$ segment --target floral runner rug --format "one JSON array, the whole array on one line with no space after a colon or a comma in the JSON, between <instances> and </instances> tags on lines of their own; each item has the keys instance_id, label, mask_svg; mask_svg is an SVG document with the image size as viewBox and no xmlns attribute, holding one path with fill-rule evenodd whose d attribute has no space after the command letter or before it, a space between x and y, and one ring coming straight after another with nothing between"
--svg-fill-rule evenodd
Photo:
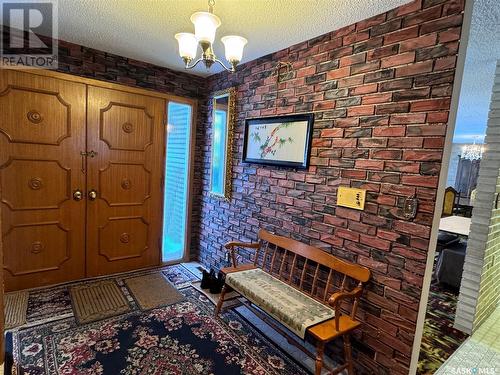
<instances>
[{"instance_id":1,"label":"floral runner rug","mask_svg":"<svg viewBox=\"0 0 500 375\"><path fill-rule=\"evenodd\" d=\"M264 311L284 325L298 336L304 340L307 328L327 320L334 318L334 310L302 293L296 289L270 275L261 269L257 268L248 270L230 273L226 275L226 284L230 286L240 293L246 298L256 305L264 309Z\"/></svg>"}]
</instances>

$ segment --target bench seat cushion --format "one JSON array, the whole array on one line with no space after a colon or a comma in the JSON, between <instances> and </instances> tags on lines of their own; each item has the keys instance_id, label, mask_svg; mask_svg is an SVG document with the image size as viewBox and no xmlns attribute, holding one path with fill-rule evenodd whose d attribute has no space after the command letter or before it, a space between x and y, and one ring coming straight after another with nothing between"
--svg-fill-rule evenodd
<instances>
[{"instance_id":1,"label":"bench seat cushion","mask_svg":"<svg viewBox=\"0 0 500 375\"><path fill-rule=\"evenodd\" d=\"M226 284L236 290L242 295L288 328L300 337L304 339L307 328L334 317L334 310L299 291L293 287L268 274L259 268L230 273L226 275Z\"/></svg>"}]
</instances>

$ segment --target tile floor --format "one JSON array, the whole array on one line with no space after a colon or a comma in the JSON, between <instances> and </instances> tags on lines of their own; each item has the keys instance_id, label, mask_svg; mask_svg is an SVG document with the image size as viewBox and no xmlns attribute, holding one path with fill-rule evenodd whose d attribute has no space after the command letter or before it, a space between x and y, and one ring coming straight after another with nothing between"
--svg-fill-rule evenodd
<instances>
[{"instance_id":1,"label":"tile floor","mask_svg":"<svg viewBox=\"0 0 500 375\"><path fill-rule=\"evenodd\" d=\"M466 374L477 375L481 374L490 375L500 375L500 306L498 306L494 313L487 319L471 337L466 340L444 364L438 370L434 375L449 375Z\"/></svg>"}]
</instances>

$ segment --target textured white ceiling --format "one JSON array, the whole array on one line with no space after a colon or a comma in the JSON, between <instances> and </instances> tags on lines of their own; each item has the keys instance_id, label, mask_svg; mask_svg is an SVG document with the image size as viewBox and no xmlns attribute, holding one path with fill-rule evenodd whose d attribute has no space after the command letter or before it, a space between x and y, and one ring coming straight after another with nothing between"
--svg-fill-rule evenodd
<instances>
[{"instance_id":1,"label":"textured white ceiling","mask_svg":"<svg viewBox=\"0 0 500 375\"><path fill-rule=\"evenodd\" d=\"M454 141L458 143L469 143L475 140L482 142L485 134L496 62L500 57L500 0L475 0L468 46L466 53L466 64L461 89L458 114L454 137Z\"/></svg>"},{"instance_id":2,"label":"textured white ceiling","mask_svg":"<svg viewBox=\"0 0 500 375\"><path fill-rule=\"evenodd\" d=\"M179 70L183 69L183 63L178 55L177 44L173 34L183 31L195 32L189 16L196 11L205 11L209 8L205 0L59 0L59 38L68 41L132 58ZM215 52L224 61L223 48L220 37L230 34L245 36L249 42L244 52L244 61L249 61L275 51L378 14L409 2L409 0L216 0L215 13L222 19L222 26L218 29ZM203 76L219 71L213 68L208 73L203 67L197 68L195 73Z\"/></svg>"}]
</instances>

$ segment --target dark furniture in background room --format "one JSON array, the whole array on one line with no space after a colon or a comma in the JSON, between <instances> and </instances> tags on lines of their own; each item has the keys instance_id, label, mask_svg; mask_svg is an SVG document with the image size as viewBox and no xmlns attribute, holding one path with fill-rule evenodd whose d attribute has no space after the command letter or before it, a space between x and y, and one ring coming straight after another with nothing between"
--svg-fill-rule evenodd
<instances>
[{"instance_id":1,"label":"dark furniture in background room","mask_svg":"<svg viewBox=\"0 0 500 375\"><path fill-rule=\"evenodd\" d=\"M459 241L445 248L440 252L435 269L435 279L439 284L443 284L456 290L459 290L461 282L465 258L467 243L467 241Z\"/></svg>"}]
</instances>

